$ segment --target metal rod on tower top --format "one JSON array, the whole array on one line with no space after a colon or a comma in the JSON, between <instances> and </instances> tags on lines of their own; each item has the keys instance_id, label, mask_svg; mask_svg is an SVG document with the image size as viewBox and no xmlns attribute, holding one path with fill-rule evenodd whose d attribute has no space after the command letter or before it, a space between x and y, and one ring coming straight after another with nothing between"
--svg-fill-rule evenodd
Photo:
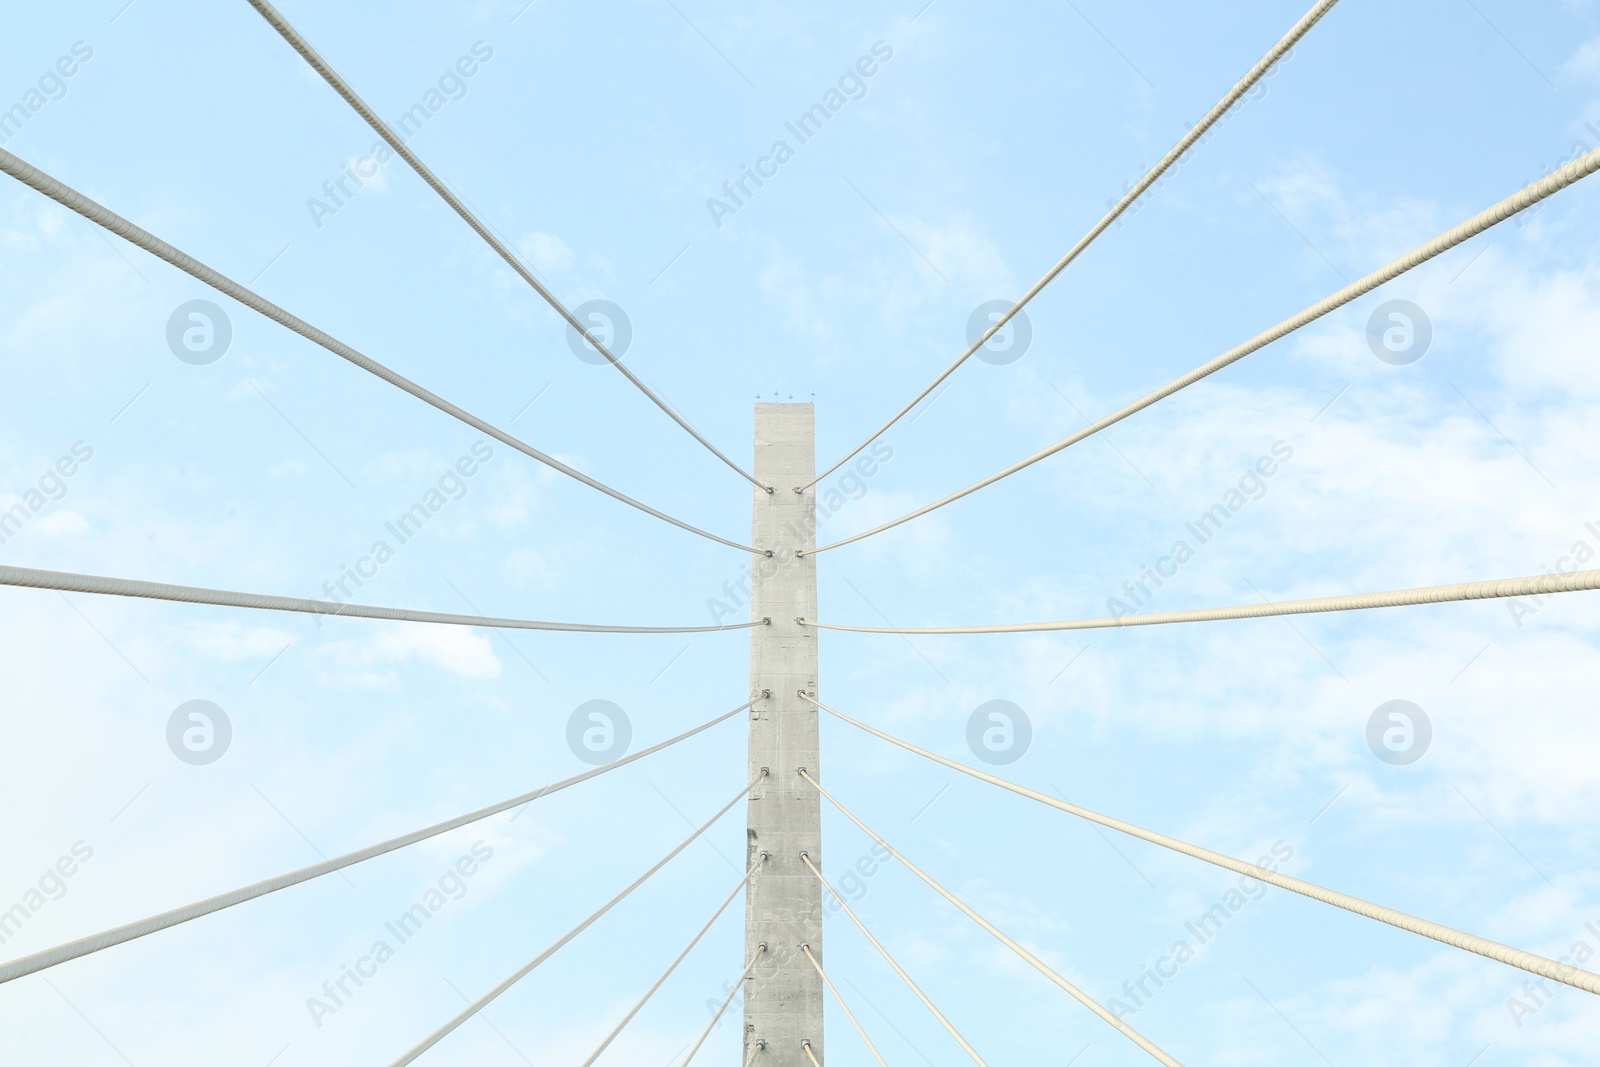
<instances>
[{"instance_id":1,"label":"metal rod on tower top","mask_svg":"<svg viewBox=\"0 0 1600 1067\"><path fill-rule=\"evenodd\" d=\"M823 981L801 950L807 944L820 965L823 959L821 888L802 861L802 853L821 863L820 801L816 790L799 776L802 768L815 775L818 768L818 714L799 694L817 692L817 630L800 626L798 619L812 617L816 600L815 557L795 554L814 545L815 491L766 493L755 491L752 535L758 551L772 549L773 555L757 557L752 577L752 618L770 617L773 623L752 630L750 677L753 697L769 690L771 696L757 701L750 711L749 762L752 776L771 771L749 795L748 865L767 853L747 888L746 959L759 955L745 998L743 1040L746 1059L761 1041L763 1067L809 1067L806 1048L823 1057ZM755 405L755 475L761 483L786 487L807 484L815 468L812 404L766 403Z\"/></svg>"}]
</instances>

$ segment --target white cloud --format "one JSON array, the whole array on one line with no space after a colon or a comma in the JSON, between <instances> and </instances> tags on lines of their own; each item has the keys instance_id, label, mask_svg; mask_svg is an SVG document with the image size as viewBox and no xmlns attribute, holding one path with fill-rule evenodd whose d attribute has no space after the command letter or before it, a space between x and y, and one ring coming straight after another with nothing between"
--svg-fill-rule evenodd
<instances>
[{"instance_id":1,"label":"white cloud","mask_svg":"<svg viewBox=\"0 0 1600 1067\"><path fill-rule=\"evenodd\" d=\"M535 270L543 274L560 274L570 269L574 261L574 251L561 237L534 230L519 241L519 250L532 264Z\"/></svg>"},{"instance_id":2,"label":"white cloud","mask_svg":"<svg viewBox=\"0 0 1600 1067\"><path fill-rule=\"evenodd\" d=\"M49 513L29 525L39 535L54 539L65 538L80 535L89 531L91 527L87 519L77 511L66 509Z\"/></svg>"},{"instance_id":3,"label":"white cloud","mask_svg":"<svg viewBox=\"0 0 1600 1067\"><path fill-rule=\"evenodd\" d=\"M1591 82L1600 82L1600 38L1595 38L1581 45L1564 64L1564 69L1570 76Z\"/></svg>"},{"instance_id":4,"label":"white cloud","mask_svg":"<svg viewBox=\"0 0 1600 1067\"><path fill-rule=\"evenodd\" d=\"M758 277L763 294L792 327L829 344L817 358L825 366L842 362L850 346L834 351L848 323L873 322L894 338L908 335L908 325L935 316L956 320L947 341L928 358L948 361L963 348L966 317L984 300L1020 296L1020 286L993 241L968 219L929 221L912 215L896 214L892 225L905 233L904 239L862 204L864 217L855 254L849 257L848 266L819 273L799 262L776 241L767 242L766 261ZM916 351L896 352L897 360L921 355Z\"/></svg>"},{"instance_id":5,"label":"white cloud","mask_svg":"<svg viewBox=\"0 0 1600 1067\"><path fill-rule=\"evenodd\" d=\"M219 618L185 628L181 634L182 643L194 652L226 662L237 662L260 659L268 659L280 653L293 639L292 634L285 630L263 625L250 625Z\"/></svg>"},{"instance_id":6,"label":"white cloud","mask_svg":"<svg viewBox=\"0 0 1600 1067\"><path fill-rule=\"evenodd\" d=\"M395 675L382 669L414 660L429 664L462 678L481 680L499 677L502 665L495 653L488 636L465 627L406 624L378 625L378 629L358 640L329 643L319 650L356 684L376 688L386 687Z\"/></svg>"}]
</instances>

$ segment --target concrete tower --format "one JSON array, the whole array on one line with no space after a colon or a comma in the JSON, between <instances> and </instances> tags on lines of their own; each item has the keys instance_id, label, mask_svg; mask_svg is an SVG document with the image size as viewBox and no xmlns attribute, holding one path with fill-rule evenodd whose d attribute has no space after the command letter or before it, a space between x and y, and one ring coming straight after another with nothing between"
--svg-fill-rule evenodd
<instances>
[{"instance_id":1,"label":"concrete tower","mask_svg":"<svg viewBox=\"0 0 1600 1067\"><path fill-rule=\"evenodd\" d=\"M799 627L796 618L816 618L816 577L814 556L795 557L795 550L815 548L815 492L793 492L813 478L815 466L812 404L756 403L754 475L775 492L754 491L752 546L775 554L754 560L751 599L752 618L770 617L772 624L751 630L750 681L752 696L769 689L771 695L753 707L749 727L749 777L770 771L748 800L747 863L767 855L747 887L746 960L767 944L744 992L744 1063L758 1042L764 1042L759 1067L811 1067L802 1045L808 1041L819 1062L823 1060L824 984L800 948L806 944L822 963L822 888L800 859L802 851L821 867L820 797L797 773L802 768L818 776L818 713L796 693L817 693L817 632Z\"/></svg>"}]
</instances>

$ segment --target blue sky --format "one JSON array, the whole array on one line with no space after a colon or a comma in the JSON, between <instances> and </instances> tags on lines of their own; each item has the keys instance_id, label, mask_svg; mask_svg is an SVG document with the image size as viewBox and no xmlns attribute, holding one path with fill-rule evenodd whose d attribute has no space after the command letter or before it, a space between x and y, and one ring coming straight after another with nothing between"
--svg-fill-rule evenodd
<instances>
[{"instance_id":1,"label":"blue sky","mask_svg":"<svg viewBox=\"0 0 1600 1067\"><path fill-rule=\"evenodd\" d=\"M960 352L975 308L1020 294L1304 12L1303 4L808 4L480 2L281 7L390 122L437 90L446 101L410 143L572 304L608 299L627 311L630 365L731 456L747 463L755 398L816 401L819 464L854 444ZM1595 337L1600 331L1600 188L1592 179L1173 398L975 497L818 560L823 618L900 626L1098 616L1264 456L1291 454L1149 604L1164 610L1531 574L1600 548ZM1011 700L1030 717L1031 747L1002 773L1034 787L1251 861L1278 848L1285 872L1553 957L1600 947L1600 855L1580 816L1599 800L1592 693L1600 601L1574 596L1076 635L821 638L822 699L947 756L972 762L967 720L986 701ZM20 902L63 857L79 856L0 954L8 959L388 837L586 769L565 741L573 709L600 698L626 709L637 748L745 701L747 637L517 634L303 617L3 589L0 908ZM1189 160L1028 307L1033 342L1015 363L970 362L928 408L884 437L892 454L823 528L830 540L892 518L1017 459L1255 334L1600 143L1600 13L1591 1L1430 0L1401 6L1344 0ZM41 98L4 147L447 398L644 501L736 540L749 532L748 489L609 369L574 358L560 321L399 161L328 213L310 202L370 153L376 138L247 5L110 1L15 9L0 40L0 106ZM316 597L481 443L474 433L7 179L0 186L0 506L48 498L0 548L1 563ZM389 1061L625 885L739 789L744 737L734 723L528 809L0 989L4 1063L318 1065ZM1513 969L1276 890L1250 903L1129 1020L1185 1063L1575 1065L1592 1060L1600 1011L1572 988L1535 1001ZM824 780L877 831L1104 1003L1159 961L1236 878L1013 797L825 721ZM499 445L360 592L368 603L594 622L701 624L746 558L636 513ZM431 1064L579 1063L739 879L737 811L647 886L425 1058ZM858 910L992 1063L1136 1064L1148 1059L892 863L864 881ZM827 923L827 965L892 1063L959 1064L962 1055L842 917ZM601 1062L668 1065L744 961L737 913L725 917ZM478 846L462 890L334 1015L314 1019L306 1003ZM233 736L215 763L183 763L167 745L168 718L191 699L224 708ZM1386 764L1367 745L1368 719L1391 699L1424 708L1433 739L1415 763ZM175 359L166 335L175 308L205 298L224 308L232 341L206 366ZM1421 360L1396 367L1368 346L1368 319L1392 299L1422 307L1433 333ZM785 129L878 48L876 70L822 131L802 145ZM784 139L795 152L731 215L707 205ZM842 877L871 842L828 812L823 870ZM830 1006L832 1063L871 1062ZM723 1026L701 1058L735 1063L737 1028Z\"/></svg>"}]
</instances>

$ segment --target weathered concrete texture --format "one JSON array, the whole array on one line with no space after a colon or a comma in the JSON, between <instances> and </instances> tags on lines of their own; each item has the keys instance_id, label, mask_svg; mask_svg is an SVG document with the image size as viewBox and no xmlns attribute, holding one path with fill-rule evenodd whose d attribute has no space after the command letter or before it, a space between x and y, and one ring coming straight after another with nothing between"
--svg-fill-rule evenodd
<instances>
[{"instance_id":1,"label":"weathered concrete texture","mask_svg":"<svg viewBox=\"0 0 1600 1067\"><path fill-rule=\"evenodd\" d=\"M775 551L772 559L757 559L752 584L752 618L771 617L772 625L751 630L751 695L770 689L772 695L752 708L749 735L750 777L767 767L771 774L752 792L748 805L748 863L765 853L769 856L751 880L747 893L746 934L747 960L764 941L769 949L755 969L744 998L744 1058L759 1039L767 1044L758 1061L761 1067L810 1067L801 1044L809 1040L819 1061L823 1061L823 983L799 947L807 943L822 963L821 887L799 858L802 851L821 866L819 795L796 773L801 768L818 775L818 713L796 695L799 690L816 693L817 648L815 630L802 630L795 619L816 617L815 557L795 558L795 550L815 547L815 493L795 494L792 489L811 480L815 468L812 404L755 404L755 475L777 492L754 491L753 547Z\"/></svg>"}]
</instances>

